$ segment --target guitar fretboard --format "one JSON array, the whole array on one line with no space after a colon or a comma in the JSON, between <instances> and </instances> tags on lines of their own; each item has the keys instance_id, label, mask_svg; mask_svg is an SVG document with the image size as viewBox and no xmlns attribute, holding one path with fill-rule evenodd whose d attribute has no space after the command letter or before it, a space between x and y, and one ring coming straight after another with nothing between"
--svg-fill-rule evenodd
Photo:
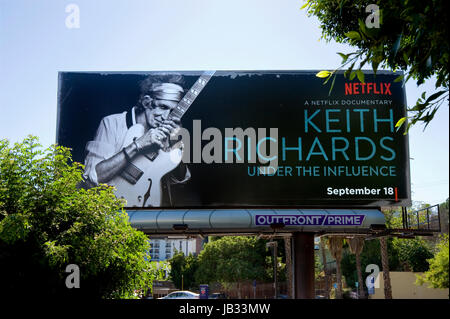
<instances>
[{"instance_id":1,"label":"guitar fretboard","mask_svg":"<svg viewBox=\"0 0 450 319\"><path fill-rule=\"evenodd\" d=\"M216 71L205 71L194 84L177 105L170 113L170 118L176 117L181 118L189 108L200 93L212 77Z\"/></svg>"}]
</instances>

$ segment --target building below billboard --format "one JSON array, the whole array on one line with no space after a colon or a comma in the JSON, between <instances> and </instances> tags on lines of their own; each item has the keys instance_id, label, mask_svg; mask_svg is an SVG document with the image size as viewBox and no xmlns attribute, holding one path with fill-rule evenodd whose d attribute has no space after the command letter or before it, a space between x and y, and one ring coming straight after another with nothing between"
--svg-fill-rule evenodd
<instances>
[{"instance_id":1,"label":"building below billboard","mask_svg":"<svg viewBox=\"0 0 450 319\"><path fill-rule=\"evenodd\" d=\"M190 254L197 255L199 254L202 248L202 239L197 236L193 238L175 238L165 236L167 237L150 237L149 240L151 247L150 251L151 261L164 261L172 258L176 253L180 252L187 256Z\"/></svg>"}]
</instances>

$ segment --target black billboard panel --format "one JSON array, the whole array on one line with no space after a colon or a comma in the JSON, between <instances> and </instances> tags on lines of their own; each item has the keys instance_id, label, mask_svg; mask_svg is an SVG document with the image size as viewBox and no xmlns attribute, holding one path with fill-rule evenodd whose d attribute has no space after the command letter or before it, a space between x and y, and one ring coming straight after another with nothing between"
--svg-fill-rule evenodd
<instances>
[{"instance_id":1,"label":"black billboard panel","mask_svg":"<svg viewBox=\"0 0 450 319\"><path fill-rule=\"evenodd\" d=\"M395 127L398 120L406 115L406 100L402 83L393 81L399 76L386 72L373 73L365 71L365 83L347 79L340 72L335 77L333 89L323 84L324 80L315 76L316 71L220 71L214 72L104 72L100 73L61 72L59 76L59 99L57 143L72 148L74 160L85 164L85 188L104 183L116 186L116 196L126 198L128 207L374 207L390 205L401 206L410 205L410 186L408 136Z\"/></svg>"}]
</instances>

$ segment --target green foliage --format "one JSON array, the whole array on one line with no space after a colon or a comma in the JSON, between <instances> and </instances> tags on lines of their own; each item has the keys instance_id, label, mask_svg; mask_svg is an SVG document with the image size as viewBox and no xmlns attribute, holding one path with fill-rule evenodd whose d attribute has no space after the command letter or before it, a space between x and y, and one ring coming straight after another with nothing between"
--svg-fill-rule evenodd
<instances>
[{"instance_id":1,"label":"green foliage","mask_svg":"<svg viewBox=\"0 0 450 319\"><path fill-rule=\"evenodd\" d=\"M0 140L0 273L1 291L11 295L34 292L36 296L72 296L102 298L132 298L136 290L148 289L156 274L149 269L148 240L144 234L132 228L129 223L127 214L122 209L122 202L115 197L112 188L104 185L87 190L76 187L82 181L83 165L71 161L70 149L54 146L44 149L38 143L38 138L30 136L21 143L17 143L11 146L7 140ZM65 269L68 264L77 264L80 269L80 289L67 289L65 285Z\"/></svg>"},{"instance_id":2,"label":"green foliage","mask_svg":"<svg viewBox=\"0 0 450 319\"><path fill-rule=\"evenodd\" d=\"M149 264L148 271L151 273L154 280L166 280L169 278L170 272L170 265L169 261L158 261L156 262L150 262Z\"/></svg>"},{"instance_id":3,"label":"green foliage","mask_svg":"<svg viewBox=\"0 0 450 319\"><path fill-rule=\"evenodd\" d=\"M197 289L200 284L211 284L217 282L225 284L246 280L250 280L273 281L273 258L271 252L266 249L265 245L266 241L251 237L240 236L234 237L225 236L210 238L208 243L198 257L192 255L186 256L181 252L174 255L169 261L171 269L170 277L176 287L181 290L183 281L183 288L193 290ZM277 275L278 281L286 281L286 276L285 262L283 262L284 254L283 241L279 240L278 244L277 271Z\"/></svg>"},{"instance_id":4,"label":"green foliage","mask_svg":"<svg viewBox=\"0 0 450 319\"><path fill-rule=\"evenodd\" d=\"M176 288L181 289L182 276L183 272L183 268L185 264L185 257L183 253L181 252L177 252L179 253L174 254L172 258L169 261L171 270L170 274L170 278L171 280L174 284Z\"/></svg>"},{"instance_id":5,"label":"green foliage","mask_svg":"<svg viewBox=\"0 0 450 319\"><path fill-rule=\"evenodd\" d=\"M282 257L277 257L277 281L279 282L286 281L286 264L282 262ZM266 273L264 278L260 278L261 280L263 279L267 280L272 281L274 280L273 261L273 257L272 255L270 256L266 256Z\"/></svg>"},{"instance_id":6,"label":"green foliage","mask_svg":"<svg viewBox=\"0 0 450 319\"><path fill-rule=\"evenodd\" d=\"M355 288L355 282L357 282L358 281L357 276L356 263L356 259L354 254L351 254L349 250L344 250L343 255L341 262L341 266L343 277L344 275L347 286ZM365 268L363 265L362 267L363 271Z\"/></svg>"},{"instance_id":7,"label":"green foliage","mask_svg":"<svg viewBox=\"0 0 450 319\"><path fill-rule=\"evenodd\" d=\"M379 240L367 240L364 244L363 250L360 256L361 263L361 267L363 278L370 274L365 272L366 267L370 264L378 265L382 272L382 267L380 245ZM348 249L344 249L341 262L342 273L345 278L346 282L349 287L355 288L355 282L357 282L356 257ZM393 239L389 238L387 241L387 245L389 262L389 271L398 271L402 270L397 251L395 249L393 245Z\"/></svg>"},{"instance_id":8,"label":"green foliage","mask_svg":"<svg viewBox=\"0 0 450 319\"><path fill-rule=\"evenodd\" d=\"M383 210L382 212L385 218L386 222L386 227L391 229L394 228L403 228L402 219L401 207L391 207L391 208Z\"/></svg>"},{"instance_id":9,"label":"green foliage","mask_svg":"<svg viewBox=\"0 0 450 319\"><path fill-rule=\"evenodd\" d=\"M428 244L424 240L419 238L413 239L409 239L389 238L387 242L389 261L389 271L410 271L419 272L426 271L429 267L427 260L433 256ZM380 245L378 240L366 241L361 256L361 267L363 274L363 278L369 274L364 274L365 268L370 264L375 264L379 266L381 272L382 268L380 249ZM346 249L343 253L341 264L343 274L346 280L347 285L354 288L357 281L356 260L355 255Z\"/></svg>"},{"instance_id":10,"label":"green foliage","mask_svg":"<svg viewBox=\"0 0 450 319\"><path fill-rule=\"evenodd\" d=\"M237 236L237 237L227 236L211 242L207 243L202 251L199 255L199 266L195 274L196 282L204 284L218 282L227 283L245 280L266 280L265 269L265 257L266 253L265 242L254 237Z\"/></svg>"},{"instance_id":11,"label":"green foliage","mask_svg":"<svg viewBox=\"0 0 450 319\"><path fill-rule=\"evenodd\" d=\"M196 289L198 285L195 280L195 274L198 268L198 259L194 255L190 254L186 257L182 252L177 252L169 261L171 269L170 277L176 288L181 289Z\"/></svg>"},{"instance_id":12,"label":"green foliage","mask_svg":"<svg viewBox=\"0 0 450 319\"><path fill-rule=\"evenodd\" d=\"M399 75L396 81L407 81L413 77L419 86L432 76L437 76L436 89L440 90L427 97L423 94L413 107L409 108L411 114L407 129L412 125L418 122L422 122L427 126L433 118L436 112L446 99L448 102L449 77L448 64L449 60L448 23L448 5L446 0L421 1L417 0L397 0L383 1L379 0L370 2L359 0L350 1L342 0L308 0L303 7L307 9L308 14L316 16L320 20L322 31L322 36L326 41L334 40L340 43L346 43L359 48L355 51L348 54L338 53L343 59L340 68L347 68L344 74L352 80L356 75L360 81L364 83L364 76L360 69L366 64L370 65L375 73L380 66L391 69L395 71L400 70L405 73ZM369 3L379 5L380 28L368 28L364 22L369 15L365 10ZM336 71L320 74L330 79ZM399 127L406 121L402 118ZM360 64L354 72L356 63Z\"/></svg>"},{"instance_id":13,"label":"green foliage","mask_svg":"<svg viewBox=\"0 0 450 319\"><path fill-rule=\"evenodd\" d=\"M427 217L427 213L426 208L431 206L430 205L422 202L418 202L414 201L412 207L407 209L408 227L411 228L425 227L428 224L429 220ZM403 223L401 209L400 207L396 208L391 208L383 211L386 220L386 224L387 228L393 229L398 228L403 228Z\"/></svg>"},{"instance_id":14,"label":"green foliage","mask_svg":"<svg viewBox=\"0 0 450 319\"><path fill-rule=\"evenodd\" d=\"M447 198L446 201L440 204L440 208L443 209L447 209L448 211L449 207L449 198Z\"/></svg>"},{"instance_id":15,"label":"green foliage","mask_svg":"<svg viewBox=\"0 0 450 319\"><path fill-rule=\"evenodd\" d=\"M324 267L319 256L319 251L315 251L314 253L315 267L315 280L319 280L320 278L324 276Z\"/></svg>"},{"instance_id":16,"label":"green foliage","mask_svg":"<svg viewBox=\"0 0 450 319\"><path fill-rule=\"evenodd\" d=\"M417 276L416 284L422 285L427 282L431 287L436 288L449 288L449 238L448 234L444 234L440 236L440 241L436 247L436 252L433 258L428 260L429 264L429 270L421 276Z\"/></svg>"},{"instance_id":17,"label":"green foliage","mask_svg":"<svg viewBox=\"0 0 450 319\"><path fill-rule=\"evenodd\" d=\"M405 239L393 238L393 244L394 248L398 254L400 263L404 265L404 270L409 270L415 272L422 272L428 270L429 266L427 260L434 256L433 255L428 245L424 240L418 237L414 239Z\"/></svg>"}]
</instances>

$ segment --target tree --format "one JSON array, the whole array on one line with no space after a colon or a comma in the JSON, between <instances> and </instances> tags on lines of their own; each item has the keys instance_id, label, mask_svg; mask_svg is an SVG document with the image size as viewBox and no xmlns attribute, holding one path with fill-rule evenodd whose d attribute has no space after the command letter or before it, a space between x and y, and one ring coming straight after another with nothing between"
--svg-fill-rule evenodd
<instances>
[{"instance_id":1,"label":"tree","mask_svg":"<svg viewBox=\"0 0 450 319\"><path fill-rule=\"evenodd\" d=\"M381 268L382 263L381 256L380 240L365 240L363 249L360 255L361 267L362 272L364 272L367 266L371 264L377 265ZM341 264L342 268L342 272L348 286L352 287L356 287L355 283L358 278L356 267L356 256L347 249L344 248ZM389 267L392 271L404 271L399 260L398 253L393 244L393 238L389 237L387 240L387 244Z\"/></svg>"},{"instance_id":2,"label":"tree","mask_svg":"<svg viewBox=\"0 0 450 319\"><path fill-rule=\"evenodd\" d=\"M191 254L187 256L184 255L183 252L177 252L169 261L171 268L170 277L175 286L179 289L193 289L198 284L195 280L195 273L198 267L198 262L197 257Z\"/></svg>"},{"instance_id":3,"label":"tree","mask_svg":"<svg viewBox=\"0 0 450 319\"><path fill-rule=\"evenodd\" d=\"M393 245L398 254L400 263L403 265L403 269L415 272L421 272L425 271L429 269L429 265L427 260L433 257L433 255L428 245L424 240L418 237L413 239L405 239L393 238Z\"/></svg>"},{"instance_id":4,"label":"tree","mask_svg":"<svg viewBox=\"0 0 450 319\"><path fill-rule=\"evenodd\" d=\"M344 237L340 236L332 236L327 238L327 242L328 248L335 259L336 261L336 267L337 287L336 299L341 299L343 298L342 289L342 281L341 266L342 252L344 241Z\"/></svg>"},{"instance_id":5,"label":"tree","mask_svg":"<svg viewBox=\"0 0 450 319\"><path fill-rule=\"evenodd\" d=\"M289 299L292 299L292 286L293 281L292 264L292 259L291 250L292 238L290 237L285 237L284 240L285 260L285 264L287 283L287 295Z\"/></svg>"},{"instance_id":6,"label":"tree","mask_svg":"<svg viewBox=\"0 0 450 319\"><path fill-rule=\"evenodd\" d=\"M449 198L447 198L445 202L444 202L439 205L441 226L441 231L444 232L448 233L449 231Z\"/></svg>"},{"instance_id":7,"label":"tree","mask_svg":"<svg viewBox=\"0 0 450 319\"><path fill-rule=\"evenodd\" d=\"M445 202L441 203L440 206L442 209L447 209L448 211L449 207L449 198L447 198Z\"/></svg>"},{"instance_id":8,"label":"tree","mask_svg":"<svg viewBox=\"0 0 450 319\"><path fill-rule=\"evenodd\" d=\"M448 97L449 81L448 61L449 62L448 2L444 0L434 0L430 1L410 0L371 1L372 6L368 8L369 2L360 0L349 1L319 0L308 0L302 8L307 8L308 15L313 15L317 17L321 24L323 38L327 41L333 39L339 43L345 43L358 47L356 51L347 54L338 53L343 59L340 68L347 67L344 75L352 81L356 76L360 82L364 82L364 74L361 70L365 64L371 65L374 72L381 66L395 70L401 70L405 73L400 75L395 81L407 81L413 77L419 86L432 76L436 76L437 80L435 86L439 91L427 96L425 91L413 107L409 108L411 114L407 129L412 125L418 122L422 122L427 126L433 118L437 110ZM329 79L336 75L336 70L319 72L317 76ZM400 126L407 121L404 117L396 124ZM359 61L359 67L355 66Z\"/></svg>"},{"instance_id":9,"label":"tree","mask_svg":"<svg viewBox=\"0 0 450 319\"><path fill-rule=\"evenodd\" d=\"M331 277L326 255L325 246L325 237L321 237L320 240L320 245L321 255L324 273L325 287L325 297L326 299L330 299L330 292L331 288L330 283L330 277Z\"/></svg>"},{"instance_id":10,"label":"tree","mask_svg":"<svg viewBox=\"0 0 450 319\"><path fill-rule=\"evenodd\" d=\"M207 243L204 248L200 253L198 257L199 264L195 276L197 283L210 283L219 282L224 283L239 282L245 280L262 280L267 279L265 275L265 259L266 251L265 242L254 237L238 236L235 237L227 236L211 242Z\"/></svg>"},{"instance_id":11,"label":"tree","mask_svg":"<svg viewBox=\"0 0 450 319\"><path fill-rule=\"evenodd\" d=\"M364 294L363 280L362 275L361 266L360 255L363 249L364 245L364 238L362 237L354 237L348 240L350 250L354 255L355 253L356 263L357 273L358 279L359 295L361 298Z\"/></svg>"},{"instance_id":12,"label":"tree","mask_svg":"<svg viewBox=\"0 0 450 319\"><path fill-rule=\"evenodd\" d=\"M387 245L387 241L386 237L379 237L381 256L382 266L384 285L384 291L385 299L392 299L392 290L389 271L388 252Z\"/></svg>"},{"instance_id":13,"label":"tree","mask_svg":"<svg viewBox=\"0 0 450 319\"><path fill-rule=\"evenodd\" d=\"M57 297L132 298L136 290L147 291L155 275L150 266L148 237L131 227L126 212L122 209L123 203L115 197L112 188L104 185L87 190L76 188L82 179L83 168L81 164L72 162L69 149L55 146L44 149L38 143L38 138L30 136L21 143L17 143L11 146L7 140L0 140L0 273L0 293L17 296L25 292L35 297ZM68 275L65 271L68 264L77 264L80 271L80 289L66 289L65 280Z\"/></svg>"},{"instance_id":14,"label":"tree","mask_svg":"<svg viewBox=\"0 0 450 319\"><path fill-rule=\"evenodd\" d=\"M183 253L184 252L178 252L173 255L173 256L169 261L171 271L170 272L170 278L171 280L174 284L177 289L181 289L182 283L183 268L186 262L185 261L185 257Z\"/></svg>"},{"instance_id":15,"label":"tree","mask_svg":"<svg viewBox=\"0 0 450 319\"><path fill-rule=\"evenodd\" d=\"M449 238L448 234L444 234L440 236L440 241L436 247L436 252L433 258L428 260L429 264L429 270L424 273L423 275L419 275L416 282L417 284L422 285L425 283L429 283L433 288L449 288Z\"/></svg>"}]
</instances>

